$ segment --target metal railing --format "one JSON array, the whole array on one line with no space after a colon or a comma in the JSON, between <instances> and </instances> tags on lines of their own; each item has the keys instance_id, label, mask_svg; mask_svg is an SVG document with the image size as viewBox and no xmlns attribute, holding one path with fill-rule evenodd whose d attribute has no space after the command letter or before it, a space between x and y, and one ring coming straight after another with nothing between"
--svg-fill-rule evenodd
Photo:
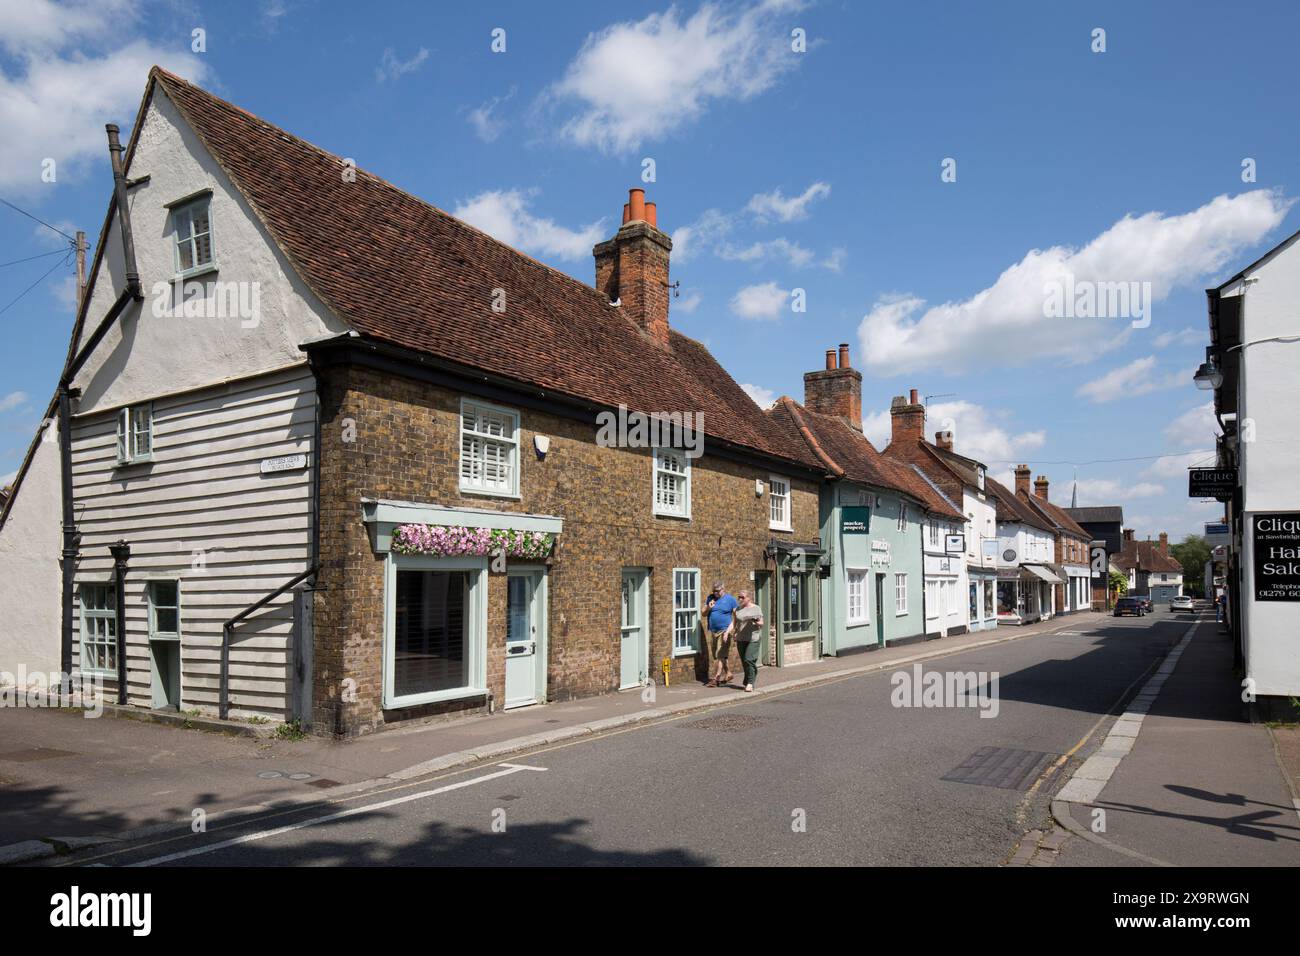
<instances>
[{"instance_id":1,"label":"metal railing","mask_svg":"<svg viewBox=\"0 0 1300 956\"><path fill-rule=\"evenodd\" d=\"M310 568L291 579L275 591L265 596L223 624L223 632L220 663L219 714L220 719L228 719L229 707L228 693L229 675L229 654L235 626L262 608L266 606L308 578L317 573L319 565L314 564Z\"/></svg>"}]
</instances>

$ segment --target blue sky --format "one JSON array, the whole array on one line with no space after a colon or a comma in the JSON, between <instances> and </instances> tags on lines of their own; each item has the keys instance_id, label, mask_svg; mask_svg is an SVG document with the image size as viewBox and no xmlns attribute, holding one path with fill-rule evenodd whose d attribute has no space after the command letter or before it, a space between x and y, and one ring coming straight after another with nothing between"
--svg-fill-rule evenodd
<instances>
[{"instance_id":1,"label":"blue sky","mask_svg":"<svg viewBox=\"0 0 1300 956\"><path fill-rule=\"evenodd\" d=\"M158 62L590 283L592 243L614 233L628 186L640 185L645 159L654 160L655 181L644 184L675 244L673 326L705 342L757 399L802 394L802 372L821 367L824 349L849 341L863 381L867 434L883 445L890 397L914 387L933 398L930 431L951 419L958 450L986 459L996 475L1022 460L1052 479L1052 499L1066 504L1077 461L1081 504L1120 504L1139 535L1196 531L1216 508L1185 499L1186 451L1212 448L1212 420L1189 378L1206 345L1204 289L1228 277L1295 229L1300 129L1289 82L1300 16L1290 3L1261 3L1247 19L1209 3L972 4L730 3L479 3L177 2L0 0L0 195L67 233L83 228L94 242L111 188L102 124L131 125L149 64ZM0 477L16 469L56 381L71 322L71 263L58 254L0 268L0 309L54 266L54 272L0 315ZM1150 282L1149 327L1135 329L1131 319L1045 316L1045 281ZM65 239L0 206L0 263L58 251ZM805 290L807 312L790 311L792 289ZM40 180L44 159L56 159L56 182ZM792 50L792 30L805 31L806 52ZM1255 160L1255 182L1242 182L1244 159ZM206 50L192 52L194 29L205 30ZM505 52L492 52L494 29L504 29ZM940 178L944 160L955 160L955 182ZM1094 52L1094 29L1104 29L1105 52Z\"/></svg>"}]
</instances>

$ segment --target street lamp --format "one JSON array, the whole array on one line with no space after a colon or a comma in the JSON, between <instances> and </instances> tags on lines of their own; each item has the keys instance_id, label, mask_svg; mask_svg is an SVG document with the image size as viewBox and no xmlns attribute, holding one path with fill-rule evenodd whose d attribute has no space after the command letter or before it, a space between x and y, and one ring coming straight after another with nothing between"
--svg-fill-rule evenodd
<instances>
[{"instance_id":1,"label":"street lamp","mask_svg":"<svg viewBox=\"0 0 1300 956\"><path fill-rule=\"evenodd\" d=\"M1218 364L1215 352L1212 347L1206 347L1206 361L1200 365L1193 378L1198 390L1217 390L1223 384L1223 374Z\"/></svg>"}]
</instances>

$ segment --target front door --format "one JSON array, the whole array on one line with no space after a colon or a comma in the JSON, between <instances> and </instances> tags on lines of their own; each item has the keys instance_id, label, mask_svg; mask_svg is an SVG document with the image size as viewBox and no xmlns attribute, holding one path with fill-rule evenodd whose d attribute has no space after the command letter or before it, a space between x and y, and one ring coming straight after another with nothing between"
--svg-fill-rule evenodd
<instances>
[{"instance_id":1,"label":"front door","mask_svg":"<svg viewBox=\"0 0 1300 956\"><path fill-rule=\"evenodd\" d=\"M178 710L180 706L180 641L173 639L151 639L149 643L151 683L151 702L153 708Z\"/></svg>"},{"instance_id":2,"label":"front door","mask_svg":"<svg viewBox=\"0 0 1300 956\"><path fill-rule=\"evenodd\" d=\"M622 573L620 612L621 627L620 636L620 689L641 686L647 683L649 650L648 635L648 601L649 579L646 571L639 569L625 569Z\"/></svg>"},{"instance_id":3,"label":"front door","mask_svg":"<svg viewBox=\"0 0 1300 956\"><path fill-rule=\"evenodd\" d=\"M875 615L877 644L881 646L885 645L884 614L884 595L885 575L878 572L875 576Z\"/></svg>"},{"instance_id":4,"label":"front door","mask_svg":"<svg viewBox=\"0 0 1300 956\"><path fill-rule=\"evenodd\" d=\"M508 572L508 592L504 708L511 708L537 703L541 696L539 692L543 683L541 672L543 658L540 653L544 642L544 580L542 572L530 570Z\"/></svg>"}]
</instances>

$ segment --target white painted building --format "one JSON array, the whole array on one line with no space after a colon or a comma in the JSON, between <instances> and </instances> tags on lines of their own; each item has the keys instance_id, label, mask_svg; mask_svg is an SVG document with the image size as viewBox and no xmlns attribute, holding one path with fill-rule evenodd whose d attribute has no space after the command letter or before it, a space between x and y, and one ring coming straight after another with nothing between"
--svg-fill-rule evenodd
<instances>
[{"instance_id":1,"label":"white painted building","mask_svg":"<svg viewBox=\"0 0 1300 956\"><path fill-rule=\"evenodd\" d=\"M1300 652L1296 651L1300 622L1300 446L1295 437L1297 374L1300 369L1300 233L1295 233L1219 287L1207 291L1211 345L1198 383L1214 387L1214 405L1227 434L1220 442L1218 467L1237 469L1237 487L1227 507L1231 533L1227 581L1230 626L1237 644L1239 663L1259 699L1300 696Z\"/></svg>"},{"instance_id":2,"label":"white painted building","mask_svg":"<svg viewBox=\"0 0 1300 956\"><path fill-rule=\"evenodd\" d=\"M1051 569L1055 548L1055 532L1009 489L990 478L987 482L996 499L999 559L997 604L999 624L1024 624L1050 619L1055 613L1054 588L1063 580Z\"/></svg>"},{"instance_id":3,"label":"white painted building","mask_svg":"<svg viewBox=\"0 0 1300 956\"><path fill-rule=\"evenodd\" d=\"M155 71L125 154L125 176L141 301L128 295L127 260L115 197L97 243L72 354L85 358L72 381L71 462L79 554L75 570L73 672L101 674L111 697L117 692L117 622L125 620L127 701L142 706L217 708L223 624L312 567L315 546L314 483L317 401L314 377L299 346L302 342L347 331L307 287L167 93L168 76ZM0 669L58 668L60 656L60 595L59 542L59 442L52 423L16 481L13 507L0 534L0 571L8 580L0 612ZM294 594L287 592L240 625L230 652L229 689L232 716L282 716L293 711ZM122 539L130 546L122 615L118 615L111 544ZM125 307L96 344L90 339L124 296Z\"/></svg>"}]
</instances>

